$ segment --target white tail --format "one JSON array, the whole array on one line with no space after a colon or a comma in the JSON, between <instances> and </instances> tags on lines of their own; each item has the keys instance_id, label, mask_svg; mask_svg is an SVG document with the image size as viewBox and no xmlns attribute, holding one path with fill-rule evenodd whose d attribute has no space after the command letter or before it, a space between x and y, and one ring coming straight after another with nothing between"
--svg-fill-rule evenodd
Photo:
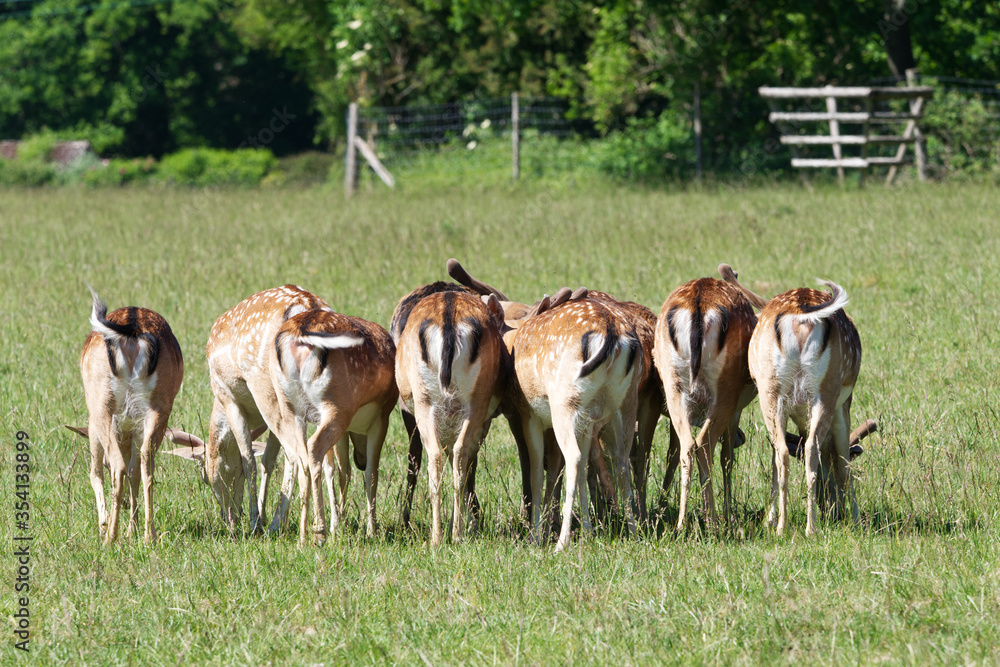
<instances>
[{"instance_id":1,"label":"white tail","mask_svg":"<svg viewBox=\"0 0 1000 667\"><path fill-rule=\"evenodd\" d=\"M269 367L277 400L274 405L261 406L263 417L286 449L292 449L299 464L299 480L303 503L300 518L300 543L305 542L309 533L308 517L311 504L314 512L312 531L321 543L326 538L326 525L321 478L324 474L324 463L333 448L340 485L339 500L331 497L331 532L339 528L350 475L349 444L355 442L354 462L364 470L367 505L367 533L372 537L377 530L376 501L379 462L391 412L398 398L394 374L395 347L387 331L376 324L323 309L305 311L288 319L280 328L269 346ZM361 341L357 344L330 348L311 344L318 339L322 341ZM316 431L307 440L306 421L317 423Z\"/></svg>"},{"instance_id":2,"label":"white tail","mask_svg":"<svg viewBox=\"0 0 1000 667\"><path fill-rule=\"evenodd\" d=\"M821 491L819 481L832 473L837 484L831 486L832 501L838 512L844 509L846 492L855 522L858 516L851 473L850 403L861 363L861 343L854 324L842 309L848 296L837 284L824 282L831 289L830 293L804 288L792 290L771 299L764 308L750 344L749 357L750 370L760 392L760 404L773 445L772 494L769 521L781 535L786 529L789 451L785 431L788 419L795 421L800 433L808 433L804 447L808 496L807 536L816 533L816 509Z\"/></svg>"},{"instance_id":3,"label":"white tail","mask_svg":"<svg viewBox=\"0 0 1000 667\"><path fill-rule=\"evenodd\" d=\"M127 474L131 497L130 533L137 529L140 480L142 484L145 510L144 537L147 542L155 541L156 533L153 521L152 492L155 453L163 437L176 394L183 378L183 362L181 350L166 321L154 311L136 307L122 308L108 315L106 306L92 290L91 331L84 342L80 365L89 415L88 428L76 430L89 437L91 456L90 479L95 494L100 532L108 544L117 538L119 515ZM104 466L109 468L112 479L112 503L110 517L106 510L104 494Z\"/></svg>"}]
</instances>

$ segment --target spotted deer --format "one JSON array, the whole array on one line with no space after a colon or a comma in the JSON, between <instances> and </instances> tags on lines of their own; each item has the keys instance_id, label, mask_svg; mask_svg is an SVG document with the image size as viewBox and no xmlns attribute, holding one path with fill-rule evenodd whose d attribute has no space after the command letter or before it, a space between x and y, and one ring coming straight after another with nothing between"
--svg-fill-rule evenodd
<instances>
[{"instance_id":1,"label":"spotted deer","mask_svg":"<svg viewBox=\"0 0 1000 667\"><path fill-rule=\"evenodd\" d=\"M850 461L850 405L861 364L861 342L856 328L843 309L848 300L846 292L837 284L823 280L830 293L804 288L792 290L772 298L761 312L760 321L750 344L750 370L760 392L760 404L767 428L775 445L772 472L772 502L768 518L780 536L786 529L789 453L783 436L790 416L803 434L809 432L804 448L808 494L806 535L816 534L816 508L819 490L817 484L821 471L821 447L830 432L833 440L832 465L840 490L847 492L854 521L859 517L853 488Z\"/></svg>"},{"instance_id":2,"label":"spotted deer","mask_svg":"<svg viewBox=\"0 0 1000 667\"><path fill-rule=\"evenodd\" d=\"M278 331L270 348L269 372L277 395L276 405L267 407L265 419L282 444L297 453L302 504L299 528L300 542L305 542L309 531L308 519L311 502L314 515L312 529L319 543L326 539L326 527L321 478L325 459L331 448L336 447L336 471L339 478L339 498L331 498L331 532L338 531L350 478L350 459L351 433L364 437L354 440L354 460L363 468L367 511L367 534L372 537L377 532L376 501L379 463L391 413L398 398L394 369L395 347L388 332L375 323L317 308L289 318ZM306 422L317 423L315 433L307 438Z\"/></svg>"},{"instance_id":3,"label":"spotted deer","mask_svg":"<svg viewBox=\"0 0 1000 667\"><path fill-rule=\"evenodd\" d=\"M275 413L278 399L269 371L269 362L276 333L288 319L303 311L330 308L324 300L297 286L287 285L258 292L245 299L217 319L212 328L206 348L210 380L214 397L207 444L188 434L178 431L173 442L192 446L185 457L199 459L197 444L204 444L202 477L210 486L220 506L224 521L233 529L242 512L244 489L252 500L258 479L254 454L254 432L261 433L266 427L270 432L262 456L263 473L258 497L250 502L250 527L253 532L260 530L265 520L269 480L283 444L266 416ZM275 532L287 509L293 470L286 467L286 478L271 528ZM293 467L297 462L294 452L285 446L285 453ZM184 455L185 448L171 452Z\"/></svg>"},{"instance_id":4,"label":"spotted deer","mask_svg":"<svg viewBox=\"0 0 1000 667\"><path fill-rule=\"evenodd\" d=\"M499 302L492 294L485 303L477 296L451 289L427 295L413 306L399 335L395 366L401 404L413 415L429 460L428 468L432 509L431 546L442 543L441 510L442 454L452 459L454 498L452 533L456 541L463 539L466 527L470 494L467 486L469 473L493 414L498 410L505 386L507 351L499 334L504 315Z\"/></svg>"},{"instance_id":5,"label":"spotted deer","mask_svg":"<svg viewBox=\"0 0 1000 667\"><path fill-rule=\"evenodd\" d=\"M410 527L410 517L413 498L423 456L423 442L412 410L400 400L400 411L409 442L406 484L402 507L402 522L405 527ZM439 281L418 287L401 299L394 310L390 325L390 334L397 349L397 353L403 331L415 306L425 298L438 293L451 292L477 296L478 292L459 284ZM473 456L469 466L466 492L469 497L470 510L474 521L480 514L480 507L475 490L475 476L477 465L477 458Z\"/></svg>"},{"instance_id":6,"label":"spotted deer","mask_svg":"<svg viewBox=\"0 0 1000 667\"><path fill-rule=\"evenodd\" d=\"M522 425L527 453L532 500L541 498L545 429L552 428L565 463L566 495L562 509L562 523L556 550L561 551L568 545L574 501L579 494L581 523L585 533L591 530L587 482L587 466L594 437L606 425L610 425L615 433L615 473L626 503L630 533L634 532L633 495L629 466L632 431L635 421L638 384L642 369L642 348L634 328L625 313L615 305L588 299L567 302L525 320L517 330L512 342L515 376L508 395ZM533 502L531 520L536 539L540 539L542 530L539 502Z\"/></svg>"},{"instance_id":7,"label":"spotted deer","mask_svg":"<svg viewBox=\"0 0 1000 667\"><path fill-rule=\"evenodd\" d=\"M692 468L697 458L705 508L710 524L716 523L714 495L711 483L711 473L715 444L722 438L721 460L723 475L726 519L731 517L731 472L740 416L756 392L749 373L747 354L756 319L751 305L739 290L726 282L710 278L687 282L673 291L664 303L657 320L654 358L661 375L670 419L679 436L681 479L678 532L685 528ZM696 439L691 432L694 426L702 427Z\"/></svg>"},{"instance_id":8,"label":"spotted deer","mask_svg":"<svg viewBox=\"0 0 1000 667\"><path fill-rule=\"evenodd\" d=\"M167 322L154 311L137 307L122 308L108 314L106 304L92 291L91 330L84 342L80 365L89 417L86 435L89 439L91 456L90 479L95 495L100 533L108 545L116 540L126 475L129 481L131 508L128 535L137 530L140 476L143 489L144 513L144 539L148 544L156 539L153 515L152 494L155 454L161 443L183 375L183 361L181 349ZM109 517L106 509L104 489L104 466L109 468L112 480L112 503Z\"/></svg>"},{"instance_id":9,"label":"spotted deer","mask_svg":"<svg viewBox=\"0 0 1000 667\"><path fill-rule=\"evenodd\" d=\"M836 283L821 280L831 291L826 292L805 288L794 289L766 300L741 285L731 267L723 263L719 268L720 274L744 293L762 311L749 348L750 370L759 390L761 408L774 448L772 463L772 496L768 519L779 535L785 532L787 511L789 456L799 454L804 458L808 491L806 535L816 533L816 505L832 504L835 514L845 511L845 492L850 502L853 521L858 522L858 512L853 486L851 461L862 453L859 441L877 429L877 423L869 419L849 434L853 389L859 375L862 349L859 334L853 322L843 309L848 300L846 292ZM804 443L784 432L789 418L794 421L800 434L807 434Z\"/></svg>"}]
</instances>

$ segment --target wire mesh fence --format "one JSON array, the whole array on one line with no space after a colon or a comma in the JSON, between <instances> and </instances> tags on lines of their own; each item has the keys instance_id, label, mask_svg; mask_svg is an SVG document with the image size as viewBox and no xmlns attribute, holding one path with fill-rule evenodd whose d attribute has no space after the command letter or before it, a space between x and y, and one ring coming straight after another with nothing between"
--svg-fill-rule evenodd
<instances>
[{"instance_id":1,"label":"wire mesh fence","mask_svg":"<svg viewBox=\"0 0 1000 667\"><path fill-rule=\"evenodd\" d=\"M551 97L521 97L518 101L518 126L515 133L511 98L436 105L358 108L357 135L371 147L388 170L409 183L431 180L510 182L514 163L513 135L518 135L520 173L524 178L602 168L599 137L577 101ZM918 84L935 87L935 94L924 109L919 128L925 138L930 177L944 178L954 173L1000 169L1000 82L946 77L923 77ZM763 163L787 170L788 150L773 138L761 137L759 142L767 156ZM786 103L786 111L826 112L823 98ZM907 100L874 100L871 112L907 112ZM888 159L899 149L896 144L870 144L867 156ZM830 157L830 146L814 146L801 149L802 157ZM783 126L782 134L808 134L816 131L816 125ZM906 86L905 79L881 78L867 82L868 86ZM840 134L864 134L863 125L841 122ZM837 110L842 112L865 111L864 101L845 102ZM901 124L885 126L872 134L902 132ZM913 148L906 148L906 159L913 160ZM844 147L845 156L858 149Z\"/></svg>"},{"instance_id":2,"label":"wire mesh fence","mask_svg":"<svg viewBox=\"0 0 1000 667\"><path fill-rule=\"evenodd\" d=\"M460 175L468 173L510 179L513 172L515 127L513 101L509 98L412 107L371 107L358 109L357 135L368 143L388 170L413 174L433 163L434 171ZM570 101L551 97L520 97L517 102L517 136L521 172L529 175L580 166L574 155L582 147L583 137L593 128L586 122L573 119Z\"/></svg>"}]
</instances>

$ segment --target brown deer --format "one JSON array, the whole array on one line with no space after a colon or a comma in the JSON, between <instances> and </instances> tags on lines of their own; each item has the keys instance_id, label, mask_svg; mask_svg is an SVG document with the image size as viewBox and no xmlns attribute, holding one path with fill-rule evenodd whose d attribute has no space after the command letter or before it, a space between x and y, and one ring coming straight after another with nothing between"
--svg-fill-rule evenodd
<instances>
[{"instance_id":1,"label":"brown deer","mask_svg":"<svg viewBox=\"0 0 1000 667\"><path fill-rule=\"evenodd\" d=\"M421 466L423 453L423 443L412 411L400 400L400 410L409 443L406 485L403 501L402 514L402 524L409 529L412 503L417 480ZM454 292L476 296L478 292L460 284L439 281L418 287L400 300L393 312L390 327L390 334L398 350L400 339L414 307L426 297L443 292ZM480 507L475 490L475 476L478 459L474 457L470 462L466 489L474 522L480 514Z\"/></svg>"},{"instance_id":2,"label":"brown deer","mask_svg":"<svg viewBox=\"0 0 1000 667\"><path fill-rule=\"evenodd\" d=\"M505 386L507 352L500 334L504 314L497 298L491 295L485 303L477 296L452 289L426 295L410 309L398 341L395 366L401 404L414 417L423 445L427 449L432 513L431 546L442 543L441 510L441 488L442 454L451 455L453 466L454 505L452 528L453 538L457 541L464 537L469 499L468 477L493 414L498 410ZM409 487L407 497L412 497Z\"/></svg>"},{"instance_id":3,"label":"brown deer","mask_svg":"<svg viewBox=\"0 0 1000 667\"><path fill-rule=\"evenodd\" d=\"M570 301L524 320L514 335L512 344L515 376L507 396L519 416L529 463L530 499L541 499L545 429L552 429L565 462L566 494L562 510L562 525L555 550L562 551L569 543L574 498L579 494L581 522L585 533L591 530L587 482L587 471L591 447L598 432L606 425L611 425L615 435L615 473L625 497L630 532L634 532L633 495L629 465L632 431L635 420L638 383L642 370L642 347L627 315L615 305L588 299ZM531 521L536 539L540 539L542 530L539 502L532 502Z\"/></svg>"},{"instance_id":4,"label":"brown deer","mask_svg":"<svg viewBox=\"0 0 1000 667\"><path fill-rule=\"evenodd\" d=\"M852 397L860 369L862 347L856 326L843 309L847 302L846 292L833 282L821 281L831 289L829 293L806 288L793 289L767 301L739 284L736 275L728 265L723 264L718 268L721 275L744 293L762 312L749 349L749 366L760 393L761 408L774 448L772 463L772 496L768 519L779 535L785 532L787 512L787 487L789 455L801 454L805 462L808 493L807 536L816 533L816 505L832 504L836 515L845 511L845 492L850 502L853 521L859 520L850 462L862 453L859 441L876 430L877 424L870 419L849 434ZM789 417L795 422L800 434L807 434L804 443L784 432Z\"/></svg>"},{"instance_id":5,"label":"brown deer","mask_svg":"<svg viewBox=\"0 0 1000 667\"><path fill-rule=\"evenodd\" d=\"M252 431L272 426L266 419L266 414L273 414L278 398L268 369L275 336L282 325L291 317L303 311L330 308L324 300L297 286L285 285L251 295L218 318L212 328L206 348L210 378L214 399L209 428L209 438L204 450L203 473L221 507L224 521L233 528L242 512L244 485L250 498L254 499L257 471L254 455ZM272 428L262 458L263 475L258 498L250 503L250 526L252 532L260 531L265 520L268 484L279 450L284 444L286 456L293 463L298 462ZM287 508L289 489L285 483L279 506L271 526L276 531Z\"/></svg>"},{"instance_id":6,"label":"brown deer","mask_svg":"<svg viewBox=\"0 0 1000 667\"><path fill-rule=\"evenodd\" d=\"M132 307L122 308L108 314L106 304L92 291L91 330L83 344L80 365L89 417L85 434L89 438L91 455L90 478L95 495L100 533L108 545L116 540L125 481L128 475L130 485L131 513L127 534L137 530L140 475L142 484L145 514L144 539L148 544L156 539L153 516L152 493L155 454L162 441L175 398L183 379L183 362L181 349L168 324L159 314L144 308ZM110 516L106 512L104 490L104 466L109 468L112 480L112 502Z\"/></svg>"},{"instance_id":7,"label":"brown deer","mask_svg":"<svg viewBox=\"0 0 1000 667\"><path fill-rule=\"evenodd\" d=\"M709 522L714 524L716 520L711 474L715 443L724 438L720 457L723 473L726 519L731 519L731 477L733 455L741 412L756 393L748 371L747 352L756 321L752 307L740 290L719 279L704 278L686 283L673 291L664 303L657 321L654 357L662 379L669 413L680 439L681 493L677 528L680 532L685 526L692 469L697 456L704 503ZM692 434L692 426L702 427L696 440Z\"/></svg>"},{"instance_id":8,"label":"brown deer","mask_svg":"<svg viewBox=\"0 0 1000 667\"><path fill-rule=\"evenodd\" d=\"M830 289L829 293L806 288L796 289L774 297L761 312L760 321L750 345L750 371L760 391L760 404L772 442L782 444L775 447L772 472L772 502L768 519L779 535L784 534L787 514L787 494L789 453L783 437L789 416L795 421L800 433L809 433L805 445L805 459L808 494L806 535L816 534L816 507L819 491L817 483L821 473L821 447L830 432L833 441L832 464L840 489L848 494L853 520L857 521L858 513L852 482L849 438L851 397L860 371L861 345L857 329L843 310L847 302L846 292L835 283L823 281Z\"/></svg>"},{"instance_id":9,"label":"brown deer","mask_svg":"<svg viewBox=\"0 0 1000 667\"><path fill-rule=\"evenodd\" d=\"M380 326L362 319L334 313L326 309L315 309L292 316L281 326L269 347L269 370L277 400L262 409L266 422L283 446L295 452L293 458L299 462L299 481L301 492L300 543L304 543L308 534L308 515L311 500L314 513L312 529L320 543L325 540L326 532L321 476L328 453L336 446L336 471L339 477L339 498L331 497L331 532L338 531L350 476L350 433L364 436L363 448L360 439L354 440L354 460L363 469L367 504L367 534L373 537L377 530L376 501L379 461L391 413L399 396L394 374L395 347L388 332ZM306 422L317 423L316 431L307 439Z\"/></svg>"}]
</instances>

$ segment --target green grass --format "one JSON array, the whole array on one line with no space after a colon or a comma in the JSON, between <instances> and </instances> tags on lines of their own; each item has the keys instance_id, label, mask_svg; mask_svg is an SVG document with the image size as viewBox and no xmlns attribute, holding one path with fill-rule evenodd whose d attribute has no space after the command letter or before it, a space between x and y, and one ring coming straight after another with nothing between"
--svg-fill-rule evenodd
<instances>
[{"instance_id":1,"label":"green grass","mask_svg":"<svg viewBox=\"0 0 1000 667\"><path fill-rule=\"evenodd\" d=\"M1000 192L979 185L806 191L796 186L675 192L647 191L598 183L417 189L402 183L397 193L378 188L345 202L338 189L217 191L155 188L0 190L0 415L0 488L5 499L0 541L12 545L15 431L32 435L32 645L27 657L14 650L11 632L0 652L2 662L113 664L571 663L1000 662L999 388ZM742 418L750 442L736 454L737 522L730 535L654 533L632 541L602 530L560 554L527 544L517 518L518 470L512 439L501 419L483 446L480 486L486 513L482 534L469 542L430 550L425 473L418 491L415 536L398 529L405 449L402 423L394 417L382 459L378 538L362 538L360 475L351 482L347 529L322 547L298 548L291 532L272 539L227 536L213 501L188 461L159 456L154 499L161 541L150 548L130 537L107 549L99 545L86 444L60 426L87 422L77 360L88 326L90 284L114 307L143 304L167 317L185 353L186 377L170 423L205 435L211 397L202 346L216 317L256 290L296 282L327 299L336 309L387 325L396 300L419 284L445 278L444 261L452 255L514 297L529 300L565 285L599 288L657 309L673 287L729 261L749 287L767 295L827 277L844 285L866 351L853 408L854 419L876 418L881 426L857 464L861 528L827 523L819 537L805 540L804 474L793 464L790 536L777 540L760 522L770 486L768 445L756 401ZM666 427L660 426L655 442L650 501L669 523L676 515L676 493L660 497ZM7 550L2 606L7 619L14 613L14 560Z\"/></svg>"}]
</instances>

